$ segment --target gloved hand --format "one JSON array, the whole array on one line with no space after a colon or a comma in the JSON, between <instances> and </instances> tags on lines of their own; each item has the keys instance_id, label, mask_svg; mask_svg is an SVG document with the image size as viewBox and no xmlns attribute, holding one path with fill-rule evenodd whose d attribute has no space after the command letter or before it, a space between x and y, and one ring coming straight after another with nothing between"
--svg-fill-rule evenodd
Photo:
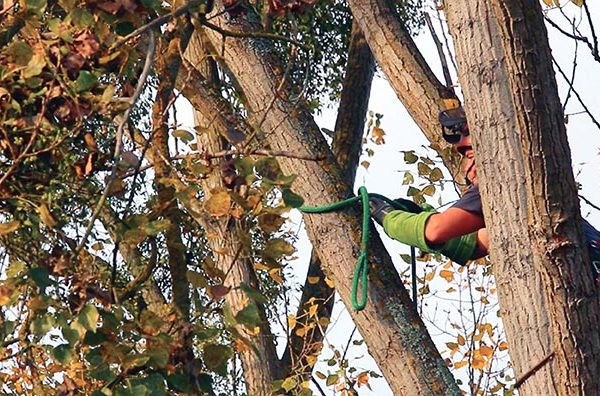
<instances>
[{"instance_id":1,"label":"gloved hand","mask_svg":"<svg viewBox=\"0 0 600 396\"><path fill-rule=\"evenodd\" d=\"M371 217L379 224L383 226L383 220L385 216L394 210L394 208L384 200L372 196L369 200L369 205Z\"/></svg>"},{"instance_id":2,"label":"gloved hand","mask_svg":"<svg viewBox=\"0 0 600 396\"><path fill-rule=\"evenodd\" d=\"M465 265L471 258L475 252L477 244L477 232L472 232L474 233L464 235L447 241L439 250L439 252L454 262L460 265Z\"/></svg>"}]
</instances>

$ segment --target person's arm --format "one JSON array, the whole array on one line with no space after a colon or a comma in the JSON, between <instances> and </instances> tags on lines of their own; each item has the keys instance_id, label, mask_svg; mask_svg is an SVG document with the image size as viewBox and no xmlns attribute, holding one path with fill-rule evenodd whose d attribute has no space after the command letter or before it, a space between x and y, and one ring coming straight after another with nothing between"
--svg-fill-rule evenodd
<instances>
[{"instance_id":1,"label":"person's arm","mask_svg":"<svg viewBox=\"0 0 600 396\"><path fill-rule=\"evenodd\" d=\"M441 213L437 213L429 217L425 225L425 240L432 246L440 245L454 238L474 232L485 227L483 219L478 215L462 209L456 208L450 208Z\"/></svg>"}]
</instances>

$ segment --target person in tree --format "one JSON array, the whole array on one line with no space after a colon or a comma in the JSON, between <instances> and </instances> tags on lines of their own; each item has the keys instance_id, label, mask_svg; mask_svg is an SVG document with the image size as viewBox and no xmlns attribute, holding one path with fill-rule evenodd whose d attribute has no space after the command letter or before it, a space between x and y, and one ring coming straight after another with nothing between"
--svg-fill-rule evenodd
<instances>
[{"instance_id":1,"label":"person in tree","mask_svg":"<svg viewBox=\"0 0 600 396\"><path fill-rule=\"evenodd\" d=\"M465 174L470 187L458 201L444 212L426 211L418 213L396 210L383 200L371 199L371 215L384 229L388 236L403 243L416 247L425 252L439 252L462 266L470 260L479 258L488 254L489 242L483 214L474 153L463 107L454 109L441 112L439 116L443 137L463 156ZM600 232L584 219L583 224L583 231L596 279L600 282Z\"/></svg>"}]
</instances>

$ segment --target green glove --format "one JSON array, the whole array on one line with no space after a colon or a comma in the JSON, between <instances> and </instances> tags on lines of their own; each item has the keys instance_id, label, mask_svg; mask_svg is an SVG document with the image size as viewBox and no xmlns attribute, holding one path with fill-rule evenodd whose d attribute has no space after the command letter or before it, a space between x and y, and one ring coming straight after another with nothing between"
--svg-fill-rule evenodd
<instances>
[{"instance_id":1,"label":"green glove","mask_svg":"<svg viewBox=\"0 0 600 396\"><path fill-rule=\"evenodd\" d=\"M416 214L397 210L389 213L384 217L383 222L384 230L388 236L405 244L419 248L422 251L428 253L438 252L446 256L458 264L463 265L471 258L476 248L476 233L461 236L448 241L441 246L433 248L428 245L425 236L425 225L427 221L435 212L423 212Z\"/></svg>"},{"instance_id":2,"label":"green glove","mask_svg":"<svg viewBox=\"0 0 600 396\"><path fill-rule=\"evenodd\" d=\"M460 236L446 242L438 251L459 265L465 265L475 252L477 243L477 232L473 232L473 233Z\"/></svg>"}]
</instances>

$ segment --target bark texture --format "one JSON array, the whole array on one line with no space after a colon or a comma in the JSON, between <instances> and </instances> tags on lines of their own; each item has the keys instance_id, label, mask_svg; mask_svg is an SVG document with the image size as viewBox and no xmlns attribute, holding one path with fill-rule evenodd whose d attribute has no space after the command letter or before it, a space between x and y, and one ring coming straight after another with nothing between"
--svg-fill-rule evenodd
<instances>
[{"instance_id":1,"label":"bark texture","mask_svg":"<svg viewBox=\"0 0 600 396\"><path fill-rule=\"evenodd\" d=\"M598 333L590 334L590 329L598 327L598 304L586 251L582 243L579 211L571 168L570 157L546 34L538 3L532 0L525 7L527 14L516 14L513 1L507 12L507 2L496 2L500 20L498 24L490 3L468 0L464 2L451 1L447 5L447 15L455 43L461 81L478 163L478 170L487 228L490 235L491 255L498 284L502 314L517 379L528 377L519 389L524 394L560 395L565 394L595 394L599 386L595 374L598 370ZM552 354L553 358L532 374L531 368Z\"/></svg>"},{"instance_id":2,"label":"bark texture","mask_svg":"<svg viewBox=\"0 0 600 396\"><path fill-rule=\"evenodd\" d=\"M240 121L234 114L230 107L216 91L212 83L200 73L213 74L214 68L202 61L207 53L201 30L197 31L192 38L186 54L187 61L201 70L189 71L194 74L188 86L185 81L181 81L184 92L193 93L195 105L194 119L196 125L203 132L196 135L199 150L214 153L231 147L223 138L230 129L240 128ZM224 298L235 315L247 304L247 295L240 289L235 289L244 283L258 289L253 265L243 254L238 232L242 232L236 225L234 219L217 220L194 215L195 220L208 232L216 236L207 240L214 255L215 265L228 276L222 283L232 289ZM238 348L237 352L243 367L243 374L247 394L251 395L264 396L272 394L274 381L281 379L282 371L275 347L274 340L263 306L257 304L261 319L259 335L250 335L242 325L236 326L236 330L247 339L252 348ZM214 159L211 164L216 167L201 184L203 191L209 195L211 190L218 187L225 188L219 172L223 159Z\"/></svg>"},{"instance_id":3,"label":"bark texture","mask_svg":"<svg viewBox=\"0 0 600 396\"><path fill-rule=\"evenodd\" d=\"M453 152L450 147L442 138L436 114L445 109L444 99L456 99L454 92L439 81L422 56L408 32L399 21L387 0L348 0L354 16L365 36L368 44L376 60L388 79L398 97L417 124L431 143L432 147L439 153L448 169L457 177L460 173L459 158Z\"/></svg>"},{"instance_id":4,"label":"bark texture","mask_svg":"<svg viewBox=\"0 0 600 396\"><path fill-rule=\"evenodd\" d=\"M243 89L248 102L258 119L265 118L261 129L271 149L292 151L304 155L327 158L321 162L296 160L282 157L280 162L284 172L298 174L295 187L305 197L307 205L321 205L337 201L349 195L350 189L339 177L339 170L333 156L312 117L302 104L288 101L283 90L278 89L281 84L277 63L269 54L270 43L256 38L244 39L228 38L223 42L222 35L210 31L209 38ZM372 354L396 395L439 395L460 394L456 384L432 342L414 308L379 238L371 237L371 279L369 285L369 303L364 311L351 313ZM327 274L334 282L346 306L350 307L351 278L359 251L359 218L354 208L343 212L304 216L309 236L323 263ZM221 17L210 20L228 30L243 30L249 27L240 20L226 22Z\"/></svg>"}]
</instances>

